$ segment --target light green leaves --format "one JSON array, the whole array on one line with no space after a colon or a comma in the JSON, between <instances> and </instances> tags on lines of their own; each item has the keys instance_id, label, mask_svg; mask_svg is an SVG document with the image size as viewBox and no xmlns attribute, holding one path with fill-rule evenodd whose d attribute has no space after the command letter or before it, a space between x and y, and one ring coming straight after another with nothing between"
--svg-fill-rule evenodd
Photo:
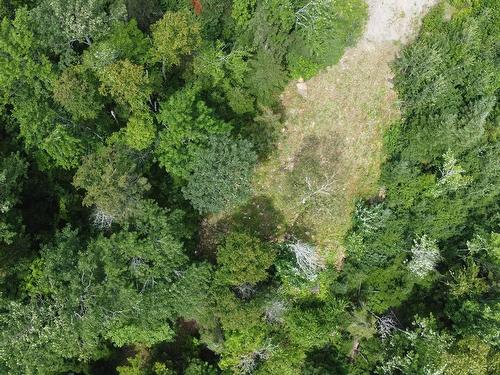
<instances>
[{"instance_id":1,"label":"light green leaves","mask_svg":"<svg viewBox=\"0 0 500 375\"><path fill-rule=\"evenodd\" d=\"M151 26L152 34L153 47L151 51L152 58L154 62L161 62L166 67L177 65L181 62L181 58L192 53L201 43L200 26L197 20L187 11L181 11L177 12L166 12L161 19Z\"/></svg>"},{"instance_id":2,"label":"light green leaves","mask_svg":"<svg viewBox=\"0 0 500 375\"><path fill-rule=\"evenodd\" d=\"M235 233L231 234L227 237L223 246L219 247L217 254L217 262L220 268L217 272L218 279L225 284L235 286L241 286L245 284L256 284L257 282L265 280L268 276L267 270L273 264L276 254L273 248L256 238L243 233Z\"/></svg>"},{"instance_id":3,"label":"light green leaves","mask_svg":"<svg viewBox=\"0 0 500 375\"><path fill-rule=\"evenodd\" d=\"M196 153L206 149L209 140L212 135L229 132L231 125L214 117L213 110L208 107L204 101L198 99L199 88L193 87L187 87L173 94L167 101L162 103L160 112L157 117L159 121L163 126L159 133L159 141L155 152L161 165L172 175L186 179L193 170L193 164L196 158Z\"/></svg>"}]
</instances>

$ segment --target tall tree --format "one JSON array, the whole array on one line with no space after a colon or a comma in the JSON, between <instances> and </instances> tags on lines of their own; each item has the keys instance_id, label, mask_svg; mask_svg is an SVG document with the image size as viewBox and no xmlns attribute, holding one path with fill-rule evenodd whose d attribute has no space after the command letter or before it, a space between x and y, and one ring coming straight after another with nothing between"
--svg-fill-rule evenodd
<instances>
[{"instance_id":1,"label":"tall tree","mask_svg":"<svg viewBox=\"0 0 500 375\"><path fill-rule=\"evenodd\" d=\"M97 82L85 68L81 65L77 65L66 68L62 73L58 79L54 84L53 93L55 101L61 105L72 115L75 120L91 120L96 118L103 107L103 101L97 90Z\"/></svg>"},{"instance_id":2,"label":"tall tree","mask_svg":"<svg viewBox=\"0 0 500 375\"><path fill-rule=\"evenodd\" d=\"M26 277L23 287L27 294L22 302L2 301L0 313L0 369L16 373L56 373L64 371L82 371L90 362L106 355L108 340L118 347L134 343L150 346L171 339L174 334L171 326L178 317L179 311L185 311L183 296L206 295L205 286L193 283L194 279L201 281L204 277L195 277L196 273L207 273L203 268L190 267L179 238L174 228L179 215L172 216L151 202L145 202L140 214L128 223L129 231L121 231L108 237L101 235L87 241L75 231L67 228L59 233L52 244L44 247L39 258L32 263L30 274Z\"/></svg>"},{"instance_id":3,"label":"tall tree","mask_svg":"<svg viewBox=\"0 0 500 375\"><path fill-rule=\"evenodd\" d=\"M149 79L142 66L131 63L129 60L121 60L108 65L99 70L97 74L101 83L99 90L102 95L109 95L116 100L118 104L129 107L133 111L139 111L143 110L152 92L151 88L149 84Z\"/></svg>"},{"instance_id":4,"label":"tall tree","mask_svg":"<svg viewBox=\"0 0 500 375\"><path fill-rule=\"evenodd\" d=\"M242 233L233 232L226 238L223 246L219 247L217 254L217 262L219 266L217 273L219 281L231 286L242 286L246 284L255 284L266 279L268 275L267 270L272 265L276 255L273 248L263 243L258 239Z\"/></svg>"},{"instance_id":5,"label":"tall tree","mask_svg":"<svg viewBox=\"0 0 500 375\"><path fill-rule=\"evenodd\" d=\"M19 214L15 213L14 206L19 203L20 195L27 169L27 163L21 158L19 154L11 154L6 156L0 155L0 243L10 244L16 236L21 228L19 226Z\"/></svg>"},{"instance_id":6,"label":"tall tree","mask_svg":"<svg viewBox=\"0 0 500 375\"><path fill-rule=\"evenodd\" d=\"M37 31L40 36L41 41L45 42L46 46L59 53L65 53L73 44L78 42L90 45L108 33L113 23L117 21L125 21L127 15L124 1L120 0L76 0L72 1L52 0L43 0L40 5L32 10L33 17Z\"/></svg>"},{"instance_id":7,"label":"tall tree","mask_svg":"<svg viewBox=\"0 0 500 375\"><path fill-rule=\"evenodd\" d=\"M142 194L150 188L146 178L140 176L138 169L138 156L125 147L118 144L108 146L102 146L94 153L87 156L74 176L74 185L78 188L84 189L86 193L82 203L86 206L94 208L94 221L97 226L109 227L114 220L119 222L126 218L131 216L138 207Z\"/></svg>"},{"instance_id":8,"label":"tall tree","mask_svg":"<svg viewBox=\"0 0 500 375\"><path fill-rule=\"evenodd\" d=\"M176 92L164 102L160 104L160 111L156 118L164 126L160 129L158 142L155 150L160 164L172 175L186 179L192 170L194 161L198 150L206 150L211 135L225 133L231 130L231 125L216 118L213 111L203 100L199 99L199 86L188 86Z\"/></svg>"},{"instance_id":9,"label":"tall tree","mask_svg":"<svg viewBox=\"0 0 500 375\"><path fill-rule=\"evenodd\" d=\"M192 205L202 213L219 212L243 203L249 198L251 189L250 182L254 166L257 158L249 141L240 140L234 141L229 136L216 136L210 138L207 148L197 152L193 165L193 173L189 176L187 185L183 190L184 196L191 201Z\"/></svg>"},{"instance_id":10,"label":"tall tree","mask_svg":"<svg viewBox=\"0 0 500 375\"><path fill-rule=\"evenodd\" d=\"M189 11L184 10L177 12L166 12L160 20L151 26L153 46L151 52L153 61L162 63L163 71L168 68L174 65L178 65L183 57L190 54L199 47L201 40L199 23Z\"/></svg>"}]
</instances>

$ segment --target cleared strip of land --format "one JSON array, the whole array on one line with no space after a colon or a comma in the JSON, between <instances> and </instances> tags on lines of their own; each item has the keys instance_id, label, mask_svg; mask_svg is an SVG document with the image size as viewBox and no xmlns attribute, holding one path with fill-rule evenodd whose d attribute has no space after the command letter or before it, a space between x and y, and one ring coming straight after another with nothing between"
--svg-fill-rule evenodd
<instances>
[{"instance_id":1,"label":"cleared strip of land","mask_svg":"<svg viewBox=\"0 0 500 375\"><path fill-rule=\"evenodd\" d=\"M282 96L286 119L276 153L258 169L254 183L255 195L271 197L275 208L283 214L289 232L319 246L331 261L341 262L344 254L341 244L342 239L351 224L351 216L356 199L383 194L377 184L383 159L383 137L384 129L399 118L396 95L392 88L390 63L395 57L402 42L406 42L416 29L419 20L434 0L405 1L391 0L369 0L369 18L364 36L357 46L348 50L340 62L307 82L291 83Z\"/></svg>"}]
</instances>

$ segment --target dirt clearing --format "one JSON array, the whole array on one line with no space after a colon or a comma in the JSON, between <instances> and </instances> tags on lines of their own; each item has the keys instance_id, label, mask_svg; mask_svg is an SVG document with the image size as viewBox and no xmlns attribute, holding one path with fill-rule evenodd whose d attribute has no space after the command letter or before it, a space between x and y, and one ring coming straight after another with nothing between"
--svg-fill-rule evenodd
<instances>
[{"instance_id":1,"label":"dirt clearing","mask_svg":"<svg viewBox=\"0 0 500 375\"><path fill-rule=\"evenodd\" d=\"M415 33L423 16L431 6L437 4L438 0L365 0L369 8L369 17L366 27L364 37L360 42L360 46L367 42L380 43L378 42L394 41L406 43Z\"/></svg>"},{"instance_id":2,"label":"dirt clearing","mask_svg":"<svg viewBox=\"0 0 500 375\"><path fill-rule=\"evenodd\" d=\"M351 217L356 198L375 196L379 191L377 184L383 159L382 140L384 129L398 119L397 98L391 83L392 76L390 65L402 43L407 42L415 32L422 16L436 0L367 0L369 16L364 35L356 47L349 49L339 63L306 82L292 82L283 94L282 101L285 108L286 121L276 154L259 168L255 180L255 194L271 197L275 207L284 215L287 226L293 234L318 245L332 261L340 262L343 257L341 241L351 224Z\"/></svg>"}]
</instances>

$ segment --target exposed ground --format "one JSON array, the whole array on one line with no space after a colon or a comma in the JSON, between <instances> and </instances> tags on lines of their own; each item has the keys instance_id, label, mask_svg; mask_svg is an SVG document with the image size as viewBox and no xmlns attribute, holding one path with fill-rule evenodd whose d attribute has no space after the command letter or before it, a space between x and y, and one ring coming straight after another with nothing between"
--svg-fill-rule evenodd
<instances>
[{"instance_id":1,"label":"exposed ground","mask_svg":"<svg viewBox=\"0 0 500 375\"><path fill-rule=\"evenodd\" d=\"M255 180L255 194L270 197L276 209L283 214L288 228L294 233L317 244L332 261L342 262L343 256L341 241L350 226L355 199L383 194L377 184L383 159L382 138L384 129L398 119L397 97L392 88L390 63L395 57L402 43L407 42L418 28L418 22L426 11L437 0L367 0L369 7L369 17L364 35L357 45L347 51L339 63L306 82L292 82L282 95L286 119L276 154L258 169Z\"/></svg>"}]
</instances>

